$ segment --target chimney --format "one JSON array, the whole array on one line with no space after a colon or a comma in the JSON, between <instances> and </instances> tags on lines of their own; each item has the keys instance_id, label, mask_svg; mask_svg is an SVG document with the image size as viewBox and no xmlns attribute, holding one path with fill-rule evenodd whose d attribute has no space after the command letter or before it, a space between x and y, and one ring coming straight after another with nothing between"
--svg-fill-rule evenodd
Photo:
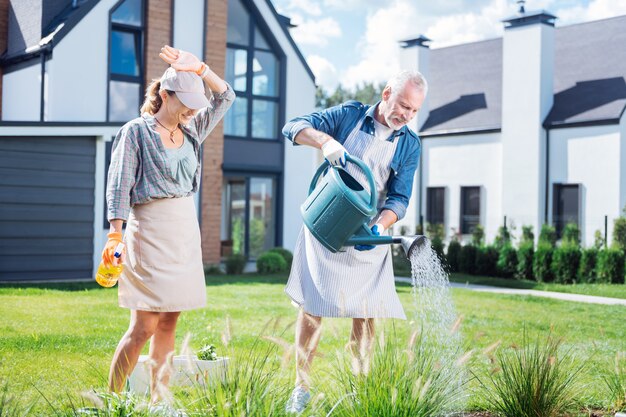
<instances>
[{"instance_id":1,"label":"chimney","mask_svg":"<svg viewBox=\"0 0 626 417\"><path fill-rule=\"evenodd\" d=\"M518 1L520 8L517 15L504 20L502 86L502 165L503 169L502 182L502 213L519 228L523 225L533 225L536 237L542 224L545 200L545 179L546 133L542 125L553 104L554 34L554 24L555 16L542 10L531 12L525 12L524 1Z\"/></svg>"},{"instance_id":2,"label":"chimney","mask_svg":"<svg viewBox=\"0 0 626 417\"><path fill-rule=\"evenodd\" d=\"M412 39L401 41L400 60L400 66L401 70L417 70L425 77L428 82L429 78L429 59L430 51L428 43L432 41L423 35L420 35L419 37ZM427 119L429 114L428 97L426 97L421 109L418 113L416 120L412 121L409 125L415 132L419 132L421 128Z\"/></svg>"}]
</instances>

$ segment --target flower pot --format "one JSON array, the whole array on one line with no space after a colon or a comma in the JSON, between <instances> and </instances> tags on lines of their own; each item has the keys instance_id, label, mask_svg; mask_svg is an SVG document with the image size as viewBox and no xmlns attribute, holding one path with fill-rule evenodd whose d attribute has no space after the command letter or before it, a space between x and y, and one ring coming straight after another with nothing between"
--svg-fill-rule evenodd
<instances>
[{"instance_id":1,"label":"flower pot","mask_svg":"<svg viewBox=\"0 0 626 417\"><path fill-rule=\"evenodd\" d=\"M173 357L172 366L172 373L170 377L169 386L187 386L197 384L204 385L213 383L218 380L223 381L225 378L229 360L229 357L219 357L215 360L210 361L197 359L195 356L180 355ZM139 394L149 394L150 388L150 368L151 364L147 355L141 355L134 370L131 374L128 381L130 390Z\"/></svg>"}]
</instances>

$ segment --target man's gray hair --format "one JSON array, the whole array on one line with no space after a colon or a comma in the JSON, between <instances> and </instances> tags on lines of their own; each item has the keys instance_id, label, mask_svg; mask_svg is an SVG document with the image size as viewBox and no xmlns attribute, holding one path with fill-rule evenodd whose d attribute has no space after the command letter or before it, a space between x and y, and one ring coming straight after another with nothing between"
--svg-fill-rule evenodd
<instances>
[{"instance_id":1,"label":"man's gray hair","mask_svg":"<svg viewBox=\"0 0 626 417\"><path fill-rule=\"evenodd\" d=\"M426 80L422 74L418 71L414 70L405 70L400 72L395 75L386 83L391 89L392 96L401 91L407 83L411 83L426 96L428 91L428 84Z\"/></svg>"}]
</instances>

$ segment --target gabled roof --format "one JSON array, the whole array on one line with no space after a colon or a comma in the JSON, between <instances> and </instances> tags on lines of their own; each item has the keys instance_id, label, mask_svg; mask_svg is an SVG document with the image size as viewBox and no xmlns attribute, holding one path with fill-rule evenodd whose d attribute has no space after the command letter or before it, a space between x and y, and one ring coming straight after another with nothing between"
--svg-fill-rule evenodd
<instances>
[{"instance_id":1,"label":"gabled roof","mask_svg":"<svg viewBox=\"0 0 626 417\"><path fill-rule=\"evenodd\" d=\"M26 49L17 51L1 51L0 62L3 66L30 59L39 55L45 50L50 49L57 43L79 23L82 19L100 0L87 0L77 1L74 8L72 1L62 0L46 0L47 10L58 11L52 15L44 15L41 21L36 19L31 22L34 24L40 23L44 26L41 29L41 39L37 45L26 45ZM23 30L29 30L29 28L20 28ZM39 28L31 28L34 30L39 30Z\"/></svg>"},{"instance_id":2,"label":"gabled roof","mask_svg":"<svg viewBox=\"0 0 626 417\"><path fill-rule=\"evenodd\" d=\"M100 1L98 0L80 0L76 2L76 7L72 7L72 1L68 0L47 0L48 10L60 10L58 14L43 16L43 22L40 20L33 20L33 22L26 22L26 24L36 24L43 23L42 36L37 46L27 45L26 49L18 51L0 51L0 65L4 66L31 59L40 55L42 51L51 49L57 43ZM304 67L312 81L315 82L315 77L312 71L292 37L289 31L290 28L295 27L291 23L289 18L278 13L270 0L265 0L267 4ZM39 28L33 28L33 30L39 30Z\"/></svg>"},{"instance_id":3,"label":"gabled roof","mask_svg":"<svg viewBox=\"0 0 626 417\"><path fill-rule=\"evenodd\" d=\"M547 128L575 124L588 124L617 123L626 109L626 15L608 19L562 27L555 30L554 84L554 104L544 123ZM430 114L420 131L426 134L501 129L502 74L502 38L490 40L437 49L430 51L429 101Z\"/></svg>"}]
</instances>

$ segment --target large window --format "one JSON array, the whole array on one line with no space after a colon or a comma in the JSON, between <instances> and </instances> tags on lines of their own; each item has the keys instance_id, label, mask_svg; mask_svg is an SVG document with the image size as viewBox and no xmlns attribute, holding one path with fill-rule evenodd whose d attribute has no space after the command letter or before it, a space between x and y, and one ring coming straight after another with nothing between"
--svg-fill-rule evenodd
<instances>
[{"instance_id":1,"label":"large window","mask_svg":"<svg viewBox=\"0 0 626 417\"><path fill-rule=\"evenodd\" d=\"M143 87L143 71L144 11L143 0L124 0L112 9L110 31L109 54L109 80L108 121L126 121L138 116Z\"/></svg>"},{"instance_id":2,"label":"large window","mask_svg":"<svg viewBox=\"0 0 626 417\"><path fill-rule=\"evenodd\" d=\"M268 41L259 28L253 14L248 11L241 0L229 0L228 6L226 69L226 79L236 92L237 97L233 106L226 114L224 120L224 135L229 136L262 139L278 139L279 135L280 75L280 60Z\"/></svg>"},{"instance_id":3,"label":"large window","mask_svg":"<svg viewBox=\"0 0 626 417\"><path fill-rule=\"evenodd\" d=\"M226 176L224 180L223 191L223 202L222 255L227 256L231 254L246 254L250 259L254 259L264 252L274 247L276 243L276 203L275 199L276 193L276 180L272 177Z\"/></svg>"},{"instance_id":4,"label":"large window","mask_svg":"<svg viewBox=\"0 0 626 417\"><path fill-rule=\"evenodd\" d=\"M461 187L461 216L460 220L461 232L463 234L471 234L480 221L480 187Z\"/></svg>"},{"instance_id":5,"label":"large window","mask_svg":"<svg viewBox=\"0 0 626 417\"><path fill-rule=\"evenodd\" d=\"M445 196L445 187L429 187L427 190L427 198L426 219L427 223L432 225L439 224L444 224Z\"/></svg>"},{"instance_id":6,"label":"large window","mask_svg":"<svg viewBox=\"0 0 626 417\"><path fill-rule=\"evenodd\" d=\"M568 223L574 223L579 226L580 202L580 184L554 184L553 195L553 223L555 227L557 235L560 239L562 235L563 230Z\"/></svg>"}]
</instances>

